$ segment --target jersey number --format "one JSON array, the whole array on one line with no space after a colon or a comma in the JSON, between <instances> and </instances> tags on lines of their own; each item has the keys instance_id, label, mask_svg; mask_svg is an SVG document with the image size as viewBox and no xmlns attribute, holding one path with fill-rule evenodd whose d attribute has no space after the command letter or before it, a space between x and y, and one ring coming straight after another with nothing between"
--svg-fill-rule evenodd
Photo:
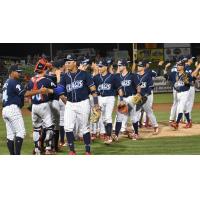
<instances>
[{"instance_id":1,"label":"jersey number","mask_svg":"<svg viewBox=\"0 0 200 200\"><path fill-rule=\"evenodd\" d=\"M8 100L7 90L4 90L3 93L3 101L5 102L9 101Z\"/></svg>"}]
</instances>

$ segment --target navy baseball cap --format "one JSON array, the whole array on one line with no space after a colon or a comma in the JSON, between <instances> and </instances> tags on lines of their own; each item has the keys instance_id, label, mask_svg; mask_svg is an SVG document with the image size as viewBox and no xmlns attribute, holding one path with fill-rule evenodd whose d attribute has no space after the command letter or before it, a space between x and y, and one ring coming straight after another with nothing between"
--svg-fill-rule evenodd
<instances>
[{"instance_id":1,"label":"navy baseball cap","mask_svg":"<svg viewBox=\"0 0 200 200\"><path fill-rule=\"evenodd\" d=\"M90 59L86 58L83 58L85 59L81 60L80 64L84 65L88 65L90 63Z\"/></svg>"},{"instance_id":2,"label":"navy baseball cap","mask_svg":"<svg viewBox=\"0 0 200 200\"><path fill-rule=\"evenodd\" d=\"M186 61L190 59L195 59L195 57L190 55L186 56L184 56L183 61Z\"/></svg>"},{"instance_id":3,"label":"navy baseball cap","mask_svg":"<svg viewBox=\"0 0 200 200\"><path fill-rule=\"evenodd\" d=\"M137 65L137 66L142 67L146 67L146 62L142 61L139 61Z\"/></svg>"},{"instance_id":4,"label":"navy baseball cap","mask_svg":"<svg viewBox=\"0 0 200 200\"><path fill-rule=\"evenodd\" d=\"M181 60L177 62L177 66L185 66L185 61Z\"/></svg>"},{"instance_id":5,"label":"navy baseball cap","mask_svg":"<svg viewBox=\"0 0 200 200\"><path fill-rule=\"evenodd\" d=\"M18 67L20 66L17 65L12 65L9 70L9 74L10 73L14 71L19 72L19 73L23 71Z\"/></svg>"},{"instance_id":6,"label":"navy baseball cap","mask_svg":"<svg viewBox=\"0 0 200 200\"><path fill-rule=\"evenodd\" d=\"M68 54L66 58L63 59L66 61L77 61L77 59L76 55L72 54Z\"/></svg>"},{"instance_id":7,"label":"navy baseball cap","mask_svg":"<svg viewBox=\"0 0 200 200\"><path fill-rule=\"evenodd\" d=\"M113 59L111 58L106 58L106 61L108 65L109 66L113 64Z\"/></svg>"},{"instance_id":8,"label":"navy baseball cap","mask_svg":"<svg viewBox=\"0 0 200 200\"><path fill-rule=\"evenodd\" d=\"M104 66L108 67L109 66L108 62L104 59L103 59L99 61L97 65L99 66L97 67L103 67Z\"/></svg>"},{"instance_id":9,"label":"navy baseball cap","mask_svg":"<svg viewBox=\"0 0 200 200\"><path fill-rule=\"evenodd\" d=\"M52 64L53 66L57 68L61 68L65 63L65 60L64 59L60 59L60 60L53 61Z\"/></svg>"},{"instance_id":10,"label":"navy baseball cap","mask_svg":"<svg viewBox=\"0 0 200 200\"><path fill-rule=\"evenodd\" d=\"M117 65L120 66L128 66L128 63L130 63L130 61L128 61L125 59L122 59L118 60L118 61Z\"/></svg>"}]
</instances>

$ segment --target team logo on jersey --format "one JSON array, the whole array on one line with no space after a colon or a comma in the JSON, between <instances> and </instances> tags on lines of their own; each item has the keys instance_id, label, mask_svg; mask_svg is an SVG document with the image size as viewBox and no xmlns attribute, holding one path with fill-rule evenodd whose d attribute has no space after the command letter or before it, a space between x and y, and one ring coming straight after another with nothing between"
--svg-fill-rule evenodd
<instances>
[{"instance_id":1,"label":"team logo on jersey","mask_svg":"<svg viewBox=\"0 0 200 200\"><path fill-rule=\"evenodd\" d=\"M131 84L131 80L123 80L122 82L121 80L121 85L124 87L130 86Z\"/></svg>"},{"instance_id":2,"label":"team logo on jersey","mask_svg":"<svg viewBox=\"0 0 200 200\"><path fill-rule=\"evenodd\" d=\"M71 83L72 84L67 84L66 87L67 92L71 92L72 90L76 90L82 88L83 86L83 80L78 80Z\"/></svg>"},{"instance_id":3,"label":"team logo on jersey","mask_svg":"<svg viewBox=\"0 0 200 200\"><path fill-rule=\"evenodd\" d=\"M111 84L105 83L102 84L98 86L98 91L105 90L111 90Z\"/></svg>"},{"instance_id":4,"label":"team logo on jersey","mask_svg":"<svg viewBox=\"0 0 200 200\"><path fill-rule=\"evenodd\" d=\"M21 91L21 87L18 83L16 86L16 90L17 88L20 92Z\"/></svg>"},{"instance_id":5,"label":"team logo on jersey","mask_svg":"<svg viewBox=\"0 0 200 200\"><path fill-rule=\"evenodd\" d=\"M147 87L147 83L145 82L141 82L140 87L142 88L146 88Z\"/></svg>"},{"instance_id":6,"label":"team logo on jersey","mask_svg":"<svg viewBox=\"0 0 200 200\"><path fill-rule=\"evenodd\" d=\"M175 82L174 87L174 88L178 89L183 86L184 86L184 82L180 80L179 80Z\"/></svg>"}]
</instances>

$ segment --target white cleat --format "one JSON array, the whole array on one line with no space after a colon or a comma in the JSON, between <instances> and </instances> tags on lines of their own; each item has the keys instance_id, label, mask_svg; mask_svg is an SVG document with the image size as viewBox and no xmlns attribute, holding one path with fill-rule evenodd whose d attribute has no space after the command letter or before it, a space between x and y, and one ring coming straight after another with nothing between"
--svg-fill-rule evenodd
<instances>
[{"instance_id":1,"label":"white cleat","mask_svg":"<svg viewBox=\"0 0 200 200\"><path fill-rule=\"evenodd\" d=\"M113 141L111 137L107 137L105 141L104 140L104 144L107 144L108 145L112 143Z\"/></svg>"},{"instance_id":2,"label":"white cleat","mask_svg":"<svg viewBox=\"0 0 200 200\"><path fill-rule=\"evenodd\" d=\"M153 135L158 135L159 132L159 128L158 127L154 127L154 130Z\"/></svg>"}]
</instances>

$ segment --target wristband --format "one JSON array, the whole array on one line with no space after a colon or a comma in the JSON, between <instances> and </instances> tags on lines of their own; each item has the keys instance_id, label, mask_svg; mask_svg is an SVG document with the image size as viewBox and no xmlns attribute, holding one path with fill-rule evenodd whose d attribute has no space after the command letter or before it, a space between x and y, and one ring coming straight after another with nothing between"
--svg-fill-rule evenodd
<instances>
[{"instance_id":1,"label":"wristband","mask_svg":"<svg viewBox=\"0 0 200 200\"><path fill-rule=\"evenodd\" d=\"M98 105L98 96L94 96L96 97L93 97L94 105Z\"/></svg>"}]
</instances>

